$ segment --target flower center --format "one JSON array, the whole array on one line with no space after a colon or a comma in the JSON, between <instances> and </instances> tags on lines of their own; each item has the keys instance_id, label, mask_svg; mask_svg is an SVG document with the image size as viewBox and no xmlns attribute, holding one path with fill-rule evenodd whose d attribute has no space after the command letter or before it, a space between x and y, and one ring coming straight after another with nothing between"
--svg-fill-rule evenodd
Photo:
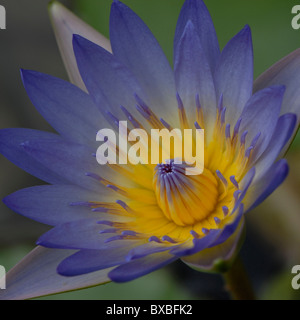
<instances>
[{"instance_id":1,"label":"flower center","mask_svg":"<svg viewBox=\"0 0 300 320\"><path fill-rule=\"evenodd\" d=\"M204 169L203 173L200 175L189 176L185 174L185 168L189 165L185 164L175 164L173 160L170 160L170 162L165 164L159 164L155 167L153 181L153 186L156 196L158 204L166 217L171 221L180 226L192 225L208 217L215 209L218 199L218 182L214 175L207 169Z\"/></svg>"},{"instance_id":2,"label":"flower center","mask_svg":"<svg viewBox=\"0 0 300 320\"><path fill-rule=\"evenodd\" d=\"M79 203L79 205L89 206L96 212L107 213L115 217L116 222L104 220L100 222L114 227L103 232L119 232L118 236L113 236L110 241L136 236L150 241L165 242L184 242L192 238L200 238L212 229L222 228L234 218L233 211L241 194L242 180L251 165L253 151L260 134L259 132L252 142L246 140L247 131L240 131L241 117L230 131L230 125L225 122L225 109L221 98L216 113L216 120L210 136L206 135L204 142L204 171L198 175L186 175L187 168L192 168L186 161L181 164L172 159L157 165L151 163L147 164L129 164L125 167L117 164L110 165L118 174L117 178L124 177L126 182L118 184L92 173L86 174L117 193L118 199L113 198L113 202L89 202ZM171 126L162 119L158 118L140 98L136 96L139 111L151 127L172 130ZM196 99L197 113L194 125L196 129L207 129L210 125L204 123L201 105L197 95ZM182 102L178 98L179 107L180 129L190 128ZM135 128L141 128L146 126L138 122L123 106L123 110ZM119 123L116 118L112 116L113 121L112 125ZM132 186L125 186L128 181L133 182Z\"/></svg>"}]
</instances>

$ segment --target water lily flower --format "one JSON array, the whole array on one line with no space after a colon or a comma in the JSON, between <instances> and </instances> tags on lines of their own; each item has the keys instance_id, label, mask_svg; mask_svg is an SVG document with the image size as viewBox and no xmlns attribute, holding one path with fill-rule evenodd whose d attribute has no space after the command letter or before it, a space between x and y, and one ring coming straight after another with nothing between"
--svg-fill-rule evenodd
<instances>
[{"instance_id":1,"label":"water lily flower","mask_svg":"<svg viewBox=\"0 0 300 320\"><path fill-rule=\"evenodd\" d=\"M250 27L247 25L229 41L221 52L210 14L202 0L186 0L179 15L174 40L174 68L172 69L159 44L142 20L126 5L118 1L112 2L110 20L110 41L99 34L56 1L50 3L50 13L58 43L72 84L52 76L29 70L22 70L23 83L32 103L58 134L28 129L1 129L0 134L0 149L2 154L15 164L48 184L24 189L7 196L3 202L17 213L53 227L38 239L36 248L7 274L7 289L0 292L4 299L23 299L96 285L111 281L124 282L138 278L179 259L192 267L202 270L215 270L230 264L240 248L244 232L244 214L258 205L282 183L288 174L288 164L282 157L293 139L299 124L300 100L300 50L295 51L275 64L253 83L253 51ZM168 163L151 164L99 165L94 157L97 147L96 134L101 127L117 130L119 121L128 121L131 127L145 129L204 128L205 150L204 172L200 175L185 175L186 164L176 164L172 158Z\"/></svg>"}]
</instances>

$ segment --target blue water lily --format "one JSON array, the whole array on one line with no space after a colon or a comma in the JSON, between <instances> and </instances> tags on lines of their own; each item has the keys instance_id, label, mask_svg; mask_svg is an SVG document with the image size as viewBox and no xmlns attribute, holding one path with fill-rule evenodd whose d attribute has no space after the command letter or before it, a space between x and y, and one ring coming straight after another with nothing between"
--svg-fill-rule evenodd
<instances>
[{"instance_id":1,"label":"blue water lily","mask_svg":"<svg viewBox=\"0 0 300 320\"><path fill-rule=\"evenodd\" d=\"M124 282L138 278L179 259L199 270L216 270L220 262L230 265L240 247L244 226L244 214L258 205L282 183L288 174L288 164L282 157L293 139L299 124L300 100L300 51L297 50L281 60L264 73L253 83L253 51L250 27L246 25L221 51L210 15L202 0L186 0L179 15L174 40L174 69L170 67L167 59L157 41L142 20L122 2L114 1L111 6L110 27L110 41L103 37L57 2L51 2L50 13L60 49L72 84L63 80L34 71L22 70L22 79L28 95L36 108L57 132L57 134L28 129L1 129L0 134L0 152L18 166L47 183L15 192L4 199L6 205L20 214L53 227L38 239L36 248L9 272L7 279L7 289L0 294L3 298L22 299L81 288L113 281ZM99 165L94 157L97 148L96 133L101 128L118 129L119 121L127 121L131 129L142 128L148 132L152 129L204 129L204 172L200 175L185 175L186 164L170 163L126 165L115 164Z\"/></svg>"}]
</instances>

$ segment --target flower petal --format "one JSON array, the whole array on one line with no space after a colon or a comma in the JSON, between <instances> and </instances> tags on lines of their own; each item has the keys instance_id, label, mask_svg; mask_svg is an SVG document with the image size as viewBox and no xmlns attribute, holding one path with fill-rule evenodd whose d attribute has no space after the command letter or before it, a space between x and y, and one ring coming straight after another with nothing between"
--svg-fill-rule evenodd
<instances>
[{"instance_id":1,"label":"flower petal","mask_svg":"<svg viewBox=\"0 0 300 320\"><path fill-rule=\"evenodd\" d=\"M73 249L97 249L101 248L105 239L110 236L106 234L99 234L100 231L107 227L96 222L100 219L82 219L80 220L72 221L57 225L53 228L45 233L38 239L37 244L46 247L50 248ZM105 238L104 240L101 238Z\"/></svg>"},{"instance_id":2,"label":"flower petal","mask_svg":"<svg viewBox=\"0 0 300 320\"><path fill-rule=\"evenodd\" d=\"M64 63L68 74L71 81L73 83L82 89L86 90L78 70L73 50L72 42L73 34L78 34L89 39L95 43L96 43L105 49L111 52L111 48L109 40L99 33L94 29L83 21L62 5L56 1L52 1L49 6L49 12L55 34L57 41L62 57Z\"/></svg>"},{"instance_id":3,"label":"flower petal","mask_svg":"<svg viewBox=\"0 0 300 320\"><path fill-rule=\"evenodd\" d=\"M213 77L205 55L205 53L195 29L191 21L188 21L184 30L182 36L177 45L175 52L174 68L175 72L175 77L177 90L183 102L188 118L190 126L192 126L196 119L196 95L199 95L200 104L204 114L205 135L209 134L210 129L212 131L216 115L216 106L217 108L216 96Z\"/></svg>"},{"instance_id":4,"label":"flower petal","mask_svg":"<svg viewBox=\"0 0 300 320\"><path fill-rule=\"evenodd\" d=\"M112 269L107 269L80 276L69 278L63 277L56 272L57 265L65 258L75 252L72 250L57 250L40 247L37 247L32 251L12 269L7 274L6 281L7 283L6 290L0 290L0 299L7 300L16 300L27 299L58 293L75 290L106 283L110 281L106 274Z\"/></svg>"},{"instance_id":5,"label":"flower petal","mask_svg":"<svg viewBox=\"0 0 300 320\"><path fill-rule=\"evenodd\" d=\"M249 189L253 182L255 177L256 171L255 167L252 167L247 173L240 183L241 192L237 200L231 213L232 215L238 208L239 212L237 215L238 216L244 212L244 206L241 206L241 204L246 196Z\"/></svg>"},{"instance_id":6,"label":"flower petal","mask_svg":"<svg viewBox=\"0 0 300 320\"><path fill-rule=\"evenodd\" d=\"M293 134L297 122L297 118L295 114L285 114L280 116L277 122L276 129L275 127L274 133L268 146L264 152L260 157L255 165L256 170L257 174L256 175L256 179L259 179L262 174L269 169L278 157L290 139Z\"/></svg>"},{"instance_id":7,"label":"flower petal","mask_svg":"<svg viewBox=\"0 0 300 320\"><path fill-rule=\"evenodd\" d=\"M98 164L93 154L94 150L83 145L70 142L55 137L50 139L32 139L24 142L22 146L27 153L29 155L50 170L63 177L69 183L75 184L90 190L99 191L100 185L100 181L97 181L86 175L86 173L90 172L104 176L107 178L114 178L116 173L106 165L104 171L102 166Z\"/></svg>"},{"instance_id":8,"label":"flower petal","mask_svg":"<svg viewBox=\"0 0 300 320\"><path fill-rule=\"evenodd\" d=\"M104 269L125 263L126 263L126 255L133 246L126 246L117 248L113 250L109 249L97 250L82 250L68 257L61 262L58 267L57 270L58 273L65 276L74 276Z\"/></svg>"},{"instance_id":9,"label":"flower petal","mask_svg":"<svg viewBox=\"0 0 300 320\"><path fill-rule=\"evenodd\" d=\"M184 246L176 248L170 250L170 253L175 255L178 257L186 256L188 255L192 255L198 252L207 248L217 239L221 232L221 230L217 229L211 229L207 235L201 238L197 239L193 239L193 246L188 245L187 248Z\"/></svg>"},{"instance_id":10,"label":"flower petal","mask_svg":"<svg viewBox=\"0 0 300 320\"><path fill-rule=\"evenodd\" d=\"M90 97L85 93L75 86L65 81L48 75L33 71L22 70L22 77L25 88L29 97L34 105L41 114L64 138L95 147L96 144L95 135L102 123L106 122L95 105Z\"/></svg>"},{"instance_id":11,"label":"flower petal","mask_svg":"<svg viewBox=\"0 0 300 320\"><path fill-rule=\"evenodd\" d=\"M138 244L139 240L132 239L128 240L125 239L113 241L106 241L111 238L116 234L110 233L100 233L104 230L109 229L113 222L113 217L108 221L102 221L100 215L97 219L83 219L64 223L56 226L44 234L38 239L37 244L50 248L75 249L97 249L95 250L106 248L114 249L128 245Z\"/></svg>"},{"instance_id":12,"label":"flower petal","mask_svg":"<svg viewBox=\"0 0 300 320\"><path fill-rule=\"evenodd\" d=\"M255 80L253 90L255 92L269 86L274 85L284 85L286 89L282 105L281 114L289 113L293 113L297 115L297 124L292 135L284 148L281 153L282 157L293 140L294 135L295 135L299 126L300 116L300 95L299 91L300 83L300 49L297 49L276 63L267 70Z\"/></svg>"},{"instance_id":13,"label":"flower petal","mask_svg":"<svg viewBox=\"0 0 300 320\"><path fill-rule=\"evenodd\" d=\"M245 211L249 211L256 207L270 195L285 179L287 177L289 170L287 162L285 159L281 159L272 165L268 171L257 180L253 182L247 193L247 196L243 202L245 205Z\"/></svg>"},{"instance_id":14,"label":"flower petal","mask_svg":"<svg viewBox=\"0 0 300 320\"><path fill-rule=\"evenodd\" d=\"M165 266L170 263L178 259L178 258L170 254L164 252L162 253L157 253L138 259L133 260L118 267L109 272L109 277L112 281L119 282L123 282L130 281L154 271Z\"/></svg>"},{"instance_id":15,"label":"flower petal","mask_svg":"<svg viewBox=\"0 0 300 320\"><path fill-rule=\"evenodd\" d=\"M36 186L19 190L4 198L3 201L8 207L18 213L36 221L54 226L55 225L66 222L86 218L94 218L99 217L99 212L92 212L91 209L85 206L71 206L72 203L80 201L108 201L111 197L111 192L105 187L100 188L101 192L95 193L86 190L74 185L46 185L42 186Z\"/></svg>"},{"instance_id":16,"label":"flower petal","mask_svg":"<svg viewBox=\"0 0 300 320\"><path fill-rule=\"evenodd\" d=\"M227 43L221 54L215 73L215 82L217 98L223 95L223 103L226 109L227 122L234 126L240 115L247 101L251 96L252 92L253 78L253 52L251 34L249 26L245 26L240 32Z\"/></svg>"},{"instance_id":17,"label":"flower petal","mask_svg":"<svg viewBox=\"0 0 300 320\"><path fill-rule=\"evenodd\" d=\"M210 271L215 269L219 272L225 270L218 270L218 265L220 262L225 263L230 263L237 253L238 253L243 237L242 237L244 229L244 219L242 219L235 231L226 241L221 244L203 250L193 255L187 256L181 258L182 261L191 267L196 269L200 269L200 271Z\"/></svg>"},{"instance_id":18,"label":"flower petal","mask_svg":"<svg viewBox=\"0 0 300 320\"><path fill-rule=\"evenodd\" d=\"M176 97L174 77L173 72L162 50L157 41L151 32L141 19L129 8L124 4L118 1L114 1L111 8L110 23L110 36L112 48L114 56L132 72L138 81L146 95L145 101L158 116L163 118L167 118L169 123L173 126L178 123L177 113L172 111L173 115L169 112L170 108L176 108L177 104Z\"/></svg>"},{"instance_id":19,"label":"flower petal","mask_svg":"<svg viewBox=\"0 0 300 320\"><path fill-rule=\"evenodd\" d=\"M225 226L224 227L220 235L216 241L209 246L212 247L222 244L230 238L232 234L234 234L239 225L244 213L244 207L242 203L241 203L239 207L238 212L235 217L233 221Z\"/></svg>"},{"instance_id":20,"label":"flower petal","mask_svg":"<svg viewBox=\"0 0 300 320\"><path fill-rule=\"evenodd\" d=\"M220 51L217 37L213 23L211 17L207 8L202 0L188 0L184 2L178 19L175 33L174 44L174 49L176 50L182 36L186 27L186 24L190 21L192 22L200 39L204 53L209 65L212 72L214 72L216 64L218 60L220 55Z\"/></svg>"},{"instance_id":21,"label":"flower petal","mask_svg":"<svg viewBox=\"0 0 300 320\"><path fill-rule=\"evenodd\" d=\"M35 139L55 139L59 140L61 138L56 134L30 129L13 128L15 129L4 129L0 130L0 151L5 157L16 165L24 170L40 179L45 181L49 183L58 184L64 184L68 181L62 177L58 174L54 172L35 159L26 152L21 144L25 141Z\"/></svg>"},{"instance_id":22,"label":"flower petal","mask_svg":"<svg viewBox=\"0 0 300 320\"><path fill-rule=\"evenodd\" d=\"M78 35L74 35L73 41L73 45L78 67L83 80L90 94L99 108L103 111L111 111L116 116L123 116L125 115L121 112L120 105L133 110L136 103L135 94L142 96L142 92L136 80L129 70L123 65L111 54L99 46Z\"/></svg>"},{"instance_id":23,"label":"flower petal","mask_svg":"<svg viewBox=\"0 0 300 320\"><path fill-rule=\"evenodd\" d=\"M300 96L299 90L300 82L300 49L297 49L276 63L267 70L254 81L253 90L255 92L267 87L275 85L283 85L287 88L284 97L282 107L281 114L288 113L296 113L298 120L299 124L300 114L299 102Z\"/></svg>"},{"instance_id":24,"label":"flower petal","mask_svg":"<svg viewBox=\"0 0 300 320\"><path fill-rule=\"evenodd\" d=\"M156 241L150 241L146 243L144 243L131 249L127 256L127 259L130 260L141 258L148 255L169 250L177 246L178 245L167 245L155 242Z\"/></svg>"},{"instance_id":25,"label":"flower petal","mask_svg":"<svg viewBox=\"0 0 300 320\"><path fill-rule=\"evenodd\" d=\"M254 94L247 103L241 115L242 120L240 128L240 132L248 131L247 138L246 136L247 142L246 147L250 145L251 141L260 133L259 139L254 149L253 161L259 157L268 145L274 132L279 115L285 90L285 87L281 86L274 86L262 90Z\"/></svg>"}]
</instances>

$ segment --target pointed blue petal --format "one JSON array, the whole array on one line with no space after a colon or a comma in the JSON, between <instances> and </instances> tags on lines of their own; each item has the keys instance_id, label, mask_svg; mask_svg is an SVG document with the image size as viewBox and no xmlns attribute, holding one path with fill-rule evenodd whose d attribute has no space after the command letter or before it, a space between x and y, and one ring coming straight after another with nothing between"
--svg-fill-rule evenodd
<instances>
[{"instance_id":1,"label":"pointed blue petal","mask_svg":"<svg viewBox=\"0 0 300 320\"><path fill-rule=\"evenodd\" d=\"M197 108L196 103L196 96L199 95L199 100L203 111L204 117L205 131L208 135L209 130L213 128L216 115L216 106L217 108L216 96L213 77L205 55L204 49L201 44L200 39L196 32L195 28L191 21L188 21L175 51L175 58L174 63L176 86L178 92L183 102L188 118L190 125L194 124L196 117L196 112Z\"/></svg>"},{"instance_id":2,"label":"pointed blue petal","mask_svg":"<svg viewBox=\"0 0 300 320\"><path fill-rule=\"evenodd\" d=\"M85 175L87 172L91 172L106 175L106 179L110 174L112 179L117 174L105 165L105 171L103 166L99 165L93 155L94 150L82 145L55 138L51 139L40 139L25 141L22 146L27 153L30 156L41 163L42 165L64 178L68 183L72 183L90 190L99 190L99 182Z\"/></svg>"},{"instance_id":3,"label":"pointed blue petal","mask_svg":"<svg viewBox=\"0 0 300 320\"><path fill-rule=\"evenodd\" d=\"M175 84L173 72L162 50L157 41L151 32L141 19L129 8L123 3L117 1L112 3L110 19L110 38L114 56L132 72L138 81L146 95L145 99L147 103L151 108L153 112L157 114L158 118L164 118L168 117L168 122L173 125L178 123L177 117L171 115L169 110L176 107L176 97Z\"/></svg>"},{"instance_id":4,"label":"pointed blue petal","mask_svg":"<svg viewBox=\"0 0 300 320\"><path fill-rule=\"evenodd\" d=\"M22 215L39 222L51 225L55 225L66 222L86 218L94 218L99 217L99 213L94 213L89 208L81 206L76 206L69 205L73 202L80 201L108 201L110 191L104 187L100 188L102 192L94 193L92 192L73 185L46 185L42 186L35 186L17 191L3 199L3 201L9 208Z\"/></svg>"},{"instance_id":5,"label":"pointed blue petal","mask_svg":"<svg viewBox=\"0 0 300 320\"><path fill-rule=\"evenodd\" d=\"M49 3L49 13L57 43L67 72L71 82L86 91L86 89L79 72L73 50L72 41L73 34L79 34L84 37L85 37L109 51L111 51L110 41L92 27L79 18L72 12L57 1L53 1Z\"/></svg>"},{"instance_id":6,"label":"pointed blue petal","mask_svg":"<svg viewBox=\"0 0 300 320\"><path fill-rule=\"evenodd\" d=\"M244 207L242 203L239 208L235 218L234 217L234 221L224 227L220 235L216 241L209 246L212 247L213 247L221 244L225 242L236 230L239 225L242 218L244 211Z\"/></svg>"},{"instance_id":7,"label":"pointed blue petal","mask_svg":"<svg viewBox=\"0 0 300 320\"><path fill-rule=\"evenodd\" d=\"M297 118L295 114L285 114L280 116L277 122L277 124L270 142L263 154L260 157L255 165L256 171L257 171L256 178L257 179L267 171L279 156L283 149L284 150L286 145L292 136L296 126L297 122Z\"/></svg>"},{"instance_id":8,"label":"pointed blue petal","mask_svg":"<svg viewBox=\"0 0 300 320\"><path fill-rule=\"evenodd\" d=\"M138 259L131 261L120 266L112 270L108 275L111 280L117 282L123 282L130 281L154 271L165 266L170 263L178 259L178 258L171 255L167 253L163 252L164 253L157 253Z\"/></svg>"},{"instance_id":9,"label":"pointed blue petal","mask_svg":"<svg viewBox=\"0 0 300 320\"><path fill-rule=\"evenodd\" d=\"M75 276L104 269L126 263L126 255L133 246L126 246L122 247L111 250L112 249L94 250L81 250L62 261L59 265L57 269L58 273L65 276Z\"/></svg>"},{"instance_id":10,"label":"pointed blue petal","mask_svg":"<svg viewBox=\"0 0 300 320\"><path fill-rule=\"evenodd\" d=\"M22 169L40 179L45 181L49 183L58 184L64 184L68 181L55 172L48 168L26 152L22 144L26 141L34 139L51 139L62 140L59 136L55 134L31 129L26 129L17 128L13 129L4 129L0 130L0 153L2 154L9 160Z\"/></svg>"},{"instance_id":11,"label":"pointed blue petal","mask_svg":"<svg viewBox=\"0 0 300 320\"><path fill-rule=\"evenodd\" d=\"M117 117L124 116L120 108L121 105L132 111L134 108L136 101L133 94L138 94L142 96L141 90L137 82L131 72L110 53L101 47L78 35L74 35L73 42L74 51L80 73L88 91L94 100L99 109L104 112L109 111Z\"/></svg>"},{"instance_id":12,"label":"pointed blue petal","mask_svg":"<svg viewBox=\"0 0 300 320\"><path fill-rule=\"evenodd\" d=\"M208 248L197 253L193 255L185 256L181 258L182 261L191 267L196 269L200 269L200 271L210 271L215 269L216 263L221 262L219 261L230 262L235 257L239 249L240 241L239 241L242 237L244 226L245 219L242 218L240 223L238 227L235 231L226 241L221 244Z\"/></svg>"},{"instance_id":13,"label":"pointed blue petal","mask_svg":"<svg viewBox=\"0 0 300 320\"><path fill-rule=\"evenodd\" d=\"M65 138L76 142L96 146L95 133L102 127L106 127L106 121L94 104L90 96L75 86L63 80L44 74L33 71L26 70L22 70L22 77L25 88L29 97L34 105L44 118L50 123L53 128Z\"/></svg>"},{"instance_id":14,"label":"pointed blue petal","mask_svg":"<svg viewBox=\"0 0 300 320\"><path fill-rule=\"evenodd\" d=\"M270 142L276 126L280 111L285 90L284 86L275 86L261 90L254 94L247 103L242 113L241 117L242 119L240 129L241 132L248 130L246 148L248 147L255 136L260 133L259 139L254 149L253 161L259 157L266 148Z\"/></svg>"},{"instance_id":15,"label":"pointed blue petal","mask_svg":"<svg viewBox=\"0 0 300 320\"><path fill-rule=\"evenodd\" d=\"M215 81L217 97L223 96L223 103L226 108L226 112L227 122L234 126L240 115L247 101L251 96L252 92L253 78L253 54L251 34L249 26L245 26L238 34L229 41L223 50L215 72Z\"/></svg>"}]
</instances>

